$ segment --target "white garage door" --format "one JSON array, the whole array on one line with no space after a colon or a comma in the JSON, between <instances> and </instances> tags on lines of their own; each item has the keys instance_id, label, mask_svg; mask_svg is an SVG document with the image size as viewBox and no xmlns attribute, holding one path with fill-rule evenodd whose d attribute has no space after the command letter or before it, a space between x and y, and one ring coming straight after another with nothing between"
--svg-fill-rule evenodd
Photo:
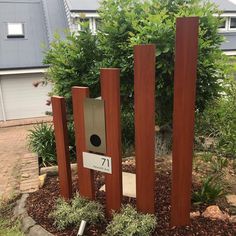
<instances>
[{"instance_id":1,"label":"white garage door","mask_svg":"<svg viewBox=\"0 0 236 236\"><path fill-rule=\"evenodd\" d=\"M1 90L0 93L0 121L3 120L3 112L2 109L3 111L2 103L1 94Z\"/></svg>"},{"instance_id":2,"label":"white garage door","mask_svg":"<svg viewBox=\"0 0 236 236\"><path fill-rule=\"evenodd\" d=\"M16 119L37 117L44 116L46 111L51 111L50 107L46 105L47 95L51 88L49 85L43 86L34 87L32 83L41 79L42 79L43 74L24 74L22 75L5 75L0 77L1 83L2 96L4 112L6 120ZM3 111L0 111L0 119L4 120L3 119Z\"/></svg>"}]
</instances>

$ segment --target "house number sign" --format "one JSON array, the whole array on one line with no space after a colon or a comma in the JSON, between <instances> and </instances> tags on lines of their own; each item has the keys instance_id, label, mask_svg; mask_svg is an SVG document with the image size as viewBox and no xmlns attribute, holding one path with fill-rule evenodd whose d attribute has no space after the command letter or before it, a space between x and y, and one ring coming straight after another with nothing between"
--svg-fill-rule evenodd
<instances>
[{"instance_id":1,"label":"house number sign","mask_svg":"<svg viewBox=\"0 0 236 236\"><path fill-rule=\"evenodd\" d=\"M83 166L86 168L95 170L107 173L112 174L112 162L111 157L109 157L92 153L84 152L83 153Z\"/></svg>"}]
</instances>

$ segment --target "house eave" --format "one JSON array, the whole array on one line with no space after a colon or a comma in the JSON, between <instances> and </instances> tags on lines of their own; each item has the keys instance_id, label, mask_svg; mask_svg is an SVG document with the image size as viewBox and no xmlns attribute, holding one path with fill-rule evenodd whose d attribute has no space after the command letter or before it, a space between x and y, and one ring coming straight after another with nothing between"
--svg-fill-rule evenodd
<instances>
[{"instance_id":1,"label":"house eave","mask_svg":"<svg viewBox=\"0 0 236 236\"><path fill-rule=\"evenodd\" d=\"M70 10L71 13L98 13L98 11L96 10Z\"/></svg>"},{"instance_id":2,"label":"house eave","mask_svg":"<svg viewBox=\"0 0 236 236\"><path fill-rule=\"evenodd\" d=\"M46 66L42 67L33 67L17 68L0 68L0 75L9 75L26 74L31 74L40 73L44 73L46 72L48 67L44 67Z\"/></svg>"},{"instance_id":3,"label":"house eave","mask_svg":"<svg viewBox=\"0 0 236 236\"><path fill-rule=\"evenodd\" d=\"M236 54L236 49L231 49L233 50L223 50L223 53L228 56L235 56Z\"/></svg>"}]
</instances>

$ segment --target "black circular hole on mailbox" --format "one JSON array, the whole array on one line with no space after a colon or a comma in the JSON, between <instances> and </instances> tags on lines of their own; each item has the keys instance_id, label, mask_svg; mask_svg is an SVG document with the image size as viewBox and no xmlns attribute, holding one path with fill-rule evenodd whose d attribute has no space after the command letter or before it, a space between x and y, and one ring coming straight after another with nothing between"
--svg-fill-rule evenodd
<instances>
[{"instance_id":1,"label":"black circular hole on mailbox","mask_svg":"<svg viewBox=\"0 0 236 236\"><path fill-rule=\"evenodd\" d=\"M93 146L98 147L101 145L101 140L99 136L94 134L90 136L90 141Z\"/></svg>"}]
</instances>

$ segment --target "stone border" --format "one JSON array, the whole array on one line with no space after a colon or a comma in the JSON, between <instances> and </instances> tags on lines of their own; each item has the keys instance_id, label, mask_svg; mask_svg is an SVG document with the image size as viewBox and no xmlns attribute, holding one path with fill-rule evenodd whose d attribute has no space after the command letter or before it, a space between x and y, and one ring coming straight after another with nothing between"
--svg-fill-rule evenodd
<instances>
[{"instance_id":1,"label":"stone border","mask_svg":"<svg viewBox=\"0 0 236 236\"><path fill-rule=\"evenodd\" d=\"M52 234L47 231L41 226L39 225L29 216L25 207L27 198L28 198L29 194L23 194L21 198L16 202L16 205L14 209L14 218L18 218L20 220L21 224L21 229L24 234L28 236L53 236L53 234Z\"/></svg>"}]
</instances>

